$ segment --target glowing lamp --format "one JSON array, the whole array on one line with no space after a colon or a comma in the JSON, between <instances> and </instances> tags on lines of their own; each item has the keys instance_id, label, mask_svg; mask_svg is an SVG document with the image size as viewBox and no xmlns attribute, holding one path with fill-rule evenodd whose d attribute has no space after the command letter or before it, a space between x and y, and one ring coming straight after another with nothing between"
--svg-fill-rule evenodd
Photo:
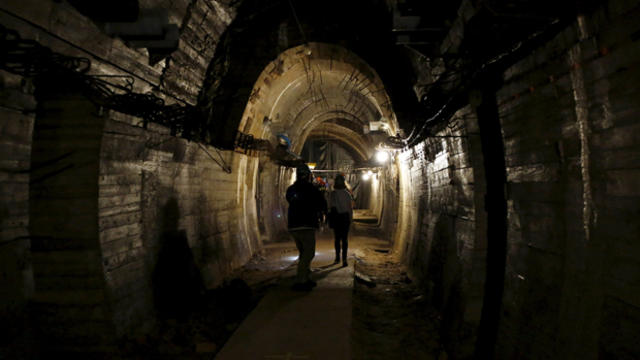
<instances>
[{"instance_id":1,"label":"glowing lamp","mask_svg":"<svg viewBox=\"0 0 640 360\"><path fill-rule=\"evenodd\" d=\"M375 156L376 160L380 163L385 163L389 158L389 156L388 152L380 150L380 151L377 152Z\"/></svg>"}]
</instances>

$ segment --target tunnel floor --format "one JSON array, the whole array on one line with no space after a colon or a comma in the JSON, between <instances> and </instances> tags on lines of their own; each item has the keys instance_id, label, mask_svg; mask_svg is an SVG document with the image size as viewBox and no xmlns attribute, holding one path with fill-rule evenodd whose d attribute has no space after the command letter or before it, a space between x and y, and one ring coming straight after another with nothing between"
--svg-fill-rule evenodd
<instances>
[{"instance_id":1,"label":"tunnel floor","mask_svg":"<svg viewBox=\"0 0 640 360\"><path fill-rule=\"evenodd\" d=\"M288 266L285 277L277 287L268 292L225 345L216 358L220 360L253 359L351 359L350 335L353 283L353 266L343 267L339 264L333 264L333 254L329 247L329 241L319 241L312 266L314 279L319 285L311 292L296 292L290 289L296 266Z\"/></svg>"},{"instance_id":2,"label":"tunnel floor","mask_svg":"<svg viewBox=\"0 0 640 360\"><path fill-rule=\"evenodd\" d=\"M328 228L318 233L316 256L312 264L313 277L319 284L312 292L295 292L290 289L295 273L297 251L291 242L266 245L264 256L247 265L244 276L250 284L253 278L258 279L273 271L274 284L257 306L247 317L217 355L216 359L387 359L396 358L438 359L442 352L438 335L439 316L426 303L424 295L409 278L403 266L398 263L390 253L388 242L375 237L360 235L367 232L365 226L355 231L355 236L350 236L349 266L345 268L338 264L333 264L334 255L332 235Z\"/></svg>"},{"instance_id":3,"label":"tunnel floor","mask_svg":"<svg viewBox=\"0 0 640 360\"><path fill-rule=\"evenodd\" d=\"M208 359L386 359L402 358L425 359L446 359L439 335L440 319L437 311L428 305L424 292L410 280L404 267L391 254L388 241L368 235L376 232L366 225L357 225L349 238L349 267L333 264L334 255L332 233L329 228L317 232L316 256L312 263L313 278L319 283L311 292L296 292L291 289L297 265L297 251L292 241L267 244L261 253L232 275L235 279L204 295L203 304L196 306L191 314L183 318L162 319L156 333L141 339L129 339L125 344L125 358Z\"/></svg>"}]
</instances>

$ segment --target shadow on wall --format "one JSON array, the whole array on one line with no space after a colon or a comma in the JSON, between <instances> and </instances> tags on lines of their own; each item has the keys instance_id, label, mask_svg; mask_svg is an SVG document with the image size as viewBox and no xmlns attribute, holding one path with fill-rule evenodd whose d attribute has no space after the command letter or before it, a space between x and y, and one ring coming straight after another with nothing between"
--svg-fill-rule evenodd
<instances>
[{"instance_id":1,"label":"shadow on wall","mask_svg":"<svg viewBox=\"0 0 640 360\"><path fill-rule=\"evenodd\" d=\"M462 277L460 260L457 254L457 243L455 231L455 218L444 214L439 216L434 228L433 238L429 252L427 275L427 282L432 303L442 313L442 319L440 333L441 339L448 353L452 358L456 358L457 349L461 328L463 323L464 305L461 286Z\"/></svg>"},{"instance_id":2,"label":"shadow on wall","mask_svg":"<svg viewBox=\"0 0 640 360\"><path fill-rule=\"evenodd\" d=\"M189 246L186 231L178 229L178 220L180 216L178 203L175 198L170 198L162 209L161 218L158 260L153 271L152 282L155 305L159 318L186 318L192 310L199 308L202 302L205 289L200 272L195 262L193 254Z\"/></svg>"}]
</instances>

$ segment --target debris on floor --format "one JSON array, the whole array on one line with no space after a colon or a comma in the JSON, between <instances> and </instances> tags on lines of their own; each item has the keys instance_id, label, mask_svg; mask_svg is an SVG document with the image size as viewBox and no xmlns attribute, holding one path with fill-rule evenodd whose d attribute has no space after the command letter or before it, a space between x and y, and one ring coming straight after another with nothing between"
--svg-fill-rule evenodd
<instances>
[{"instance_id":1,"label":"debris on floor","mask_svg":"<svg viewBox=\"0 0 640 360\"><path fill-rule=\"evenodd\" d=\"M364 284L369 287L375 287L376 283L368 276L356 270L354 273L355 281Z\"/></svg>"},{"instance_id":2,"label":"debris on floor","mask_svg":"<svg viewBox=\"0 0 640 360\"><path fill-rule=\"evenodd\" d=\"M426 301L424 293L409 278L404 267L393 259L393 255L389 252L378 251L378 247L361 249L356 267L358 275L354 284L352 332L353 359L359 360L384 359L432 359L437 360L446 359L446 355L441 345L438 329L440 328L440 316ZM375 279L377 286L370 286L368 282L361 279Z\"/></svg>"},{"instance_id":3,"label":"debris on floor","mask_svg":"<svg viewBox=\"0 0 640 360\"><path fill-rule=\"evenodd\" d=\"M355 260L351 338L353 359L433 359L440 360L446 358L438 334L441 318L429 305L425 295L409 277L404 266L395 261L385 242L372 237L361 236L350 240L349 256ZM295 272L297 253L294 243L283 243L270 246L244 266L233 273L231 279L218 288L206 291L199 306L184 318L159 319L153 332L138 338L123 339L121 343L121 359L213 359L247 316L270 289Z\"/></svg>"}]
</instances>

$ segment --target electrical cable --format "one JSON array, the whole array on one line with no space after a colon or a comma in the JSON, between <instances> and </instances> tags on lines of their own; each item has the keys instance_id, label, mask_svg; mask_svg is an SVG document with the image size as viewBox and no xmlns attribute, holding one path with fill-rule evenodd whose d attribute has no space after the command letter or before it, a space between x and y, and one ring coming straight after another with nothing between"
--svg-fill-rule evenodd
<instances>
[{"instance_id":1,"label":"electrical cable","mask_svg":"<svg viewBox=\"0 0 640 360\"><path fill-rule=\"evenodd\" d=\"M219 157L220 157L220 161L214 158L200 142L196 142L202 150L206 153L211 160L212 160L218 165L227 173L232 173L231 168L224 160L218 149L214 147L214 148L217 152Z\"/></svg>"},{"instance_id":2,"label":"electrical cable","mask_svg":"<svg viewBox=\"0 0 640 360\"><path fill-rule=\"evenodd\" d=\"M0 8L0 10L8 15L28 24L33 27L36 28L50 36L61 41L70 46L89 55L99 61L114 67L121 71L150 85L155 89L164 95L173 99L185 105L192 105L187 101L179 98L171 94L161 90L161 84L155 83L120 66L103 57L88 50L68 40L67 40L43 27L8 10Z\"/></svg>"},{"instance_id":3,"label":"electrical cable","mask_svg":"<svg viewBox=\"0 0 640 360\"><path fill-rule=\"evenodd\" d=\"M523 40L518 42L507 51L501 53L484 63L469 75L470 80L466 82L466 85L473 83L482 72L488 67L501 61L506 57L512 55L521 49L524 45L532 42L549 31L548 30L554 27L560 23L560 19L555 19L543 29L536 32L528 36ZM458 95L458 91L466 86L461 85L452 91L455 95L450 96L446 103L432 116L425 120L417 133L414 133L415 127L407 138L401 140L409 146L414 145L419 137L424 131L429 124L437 120L438 118ZM453 76L453 73L448 73L447 77Z\"/></svg>"},{"instance_id":4,"label":"electrical cable","mask_svg":"<svg viewBox=\"0 0 640 360\"><path fill-rule=\"evenodd\" d=\"M303 39L304 44L308 44L308 42L305 34L302 27L301 22L300 22L292 2L292 0L288 0L289 5L300 32Z\"/></svg>"}]
</instances>

